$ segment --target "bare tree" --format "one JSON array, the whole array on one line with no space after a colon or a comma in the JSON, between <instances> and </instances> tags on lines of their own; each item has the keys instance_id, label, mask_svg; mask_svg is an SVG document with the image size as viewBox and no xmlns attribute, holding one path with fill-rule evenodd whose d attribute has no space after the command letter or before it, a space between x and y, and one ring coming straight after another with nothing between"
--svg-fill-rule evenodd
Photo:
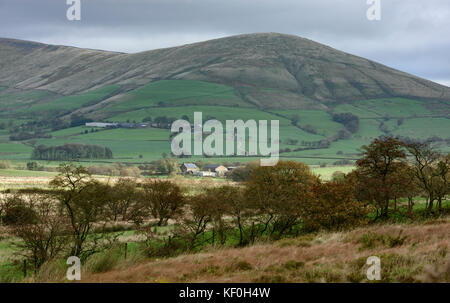
<instances>
[{"instance_id":1,"label":"bare tree","mask_svg":"<svg viewBox=\"0 0 450 303\"><path fill-rule=\"evenodd\" d=\"M64 253L69 241L69 223L66 217L61 214L61 210L55 202L49 195L39 194L34 194L21 198L15 197L6 201L6 213L16 208L15 214L17 221L9 225L11 232L21 240L14 244L19 248L20 253L31 262L36 270L44 263ZM22 209L19 213L16 209Z\"/></svg>"}]
</instances>

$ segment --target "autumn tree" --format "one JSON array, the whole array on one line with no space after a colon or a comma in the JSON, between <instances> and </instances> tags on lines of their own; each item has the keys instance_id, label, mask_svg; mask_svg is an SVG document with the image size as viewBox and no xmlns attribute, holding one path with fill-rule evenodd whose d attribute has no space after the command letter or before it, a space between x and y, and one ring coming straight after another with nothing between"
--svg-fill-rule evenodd
<instances>
[{"instance_id":1,"label":"autumn tree","mask_svg":"<svg viewBox=\"0 0 450 303\"><path fill-rule=\"evenodd\" d=\"M232 170L226 177L236 182L243 182L249 179L251 174L255 168L256 169L259 165L258 161L254 162L251 162L247 163L243 166L237 167Z\"/></svg>"},{"instance_id":2,"label":"autumn tree","mask_svg":"<svg viewBox=\"0 0 450 303\"><path fill-rule=\"evenodd\" d=\"M333 230L338 230L357 226L365 222L370 209L361 202L356 199L354 195L354 190L351 184L347 182L338 182L332 181L330 182L314 184L311 188L312 195L310 200L307 200L303 207L302 217L307 230L318 230L322 229Z\"/></svg>"},{"instance_id":3,"label":"autumn tree","mask_svg":"<svg viewBox=\"0 0 450 303\"><path fill-rule=\"evenodd\" d=\"M301 217L303 204L310 198L310 187L314 184L319 182L319 178L312 174L308 166L302 163L291 161L279 161L277 165L269 167L263 166L254 169L249 179L245 184L246 188L245 196L256 213L257 227L256 232L260 235L264 235L267 231L270 236L280 237L283 234L291 230L293 226L297 225Z\"/></svg>"},{"instance_id":4,"label":"autumn tree","mask_svg":"<svg viewBox=\"0 0 450 303\"><path fill-rule=\"evenodd\" d=\"M134 214L138 208L136 204L140 202L139 201L136 181L132 179L120 178L114 185L110 186L107 193L106 206L105 204L107 215L111 221L115 221L119 220L126 221L134 221Z\"/></svg>"},{"instance_id":5,"label":"autumn tree","mask_svg":"<svg viewBox=\"0 0 450 303\"><path fill-rule=\"evenodd\" d=\"M210 210L211 222L213 229L213 243L216 235L221 244L224 244L226 240L226 235L232 228L236 228L239 233L239 245L243 245L246 240L245 237L245 226L248 219L252 212L249 207L249 204L244 197L242 188L237 186L226 185L212 188L208 188L203 191L204 199L210 201L208 208ZM230 216L232 220L229 220Z\"/></svg>"},{"instance_id":6,"label":"autumn tree","mask_svg":"<svg viewBox=\"0 0 450 303\"><path fill-rule=\"evenodd\" d=\"M158 220L157 225L160 226L167 225L169 219L175 218L182 213L182 208L185 202L184 196L180 187L177 185L169 181L151 180L143 185L145 204L149 212L154 218Z\"/></svg>"},{"instance_id":7,"label":"autumn tree","mask_svg":"<svg viewBox=\"0 0 450 303\"><path fill-rule=\"evenodd\" d=\"M442 155L437 164L435 169L435 173L438 179L435 185L437 201L438 203L438 210L441 211L442 209L442 202L449 193L450 195L450 154Z\"/></svg>"},{"instance_id":8,"label":"autumn tree","mask_svg":"<svg viewBox=\"0 0 450 303\"><path fill-rule=\"evenodd\" d=\"M421 190L425 193L427 200L427 209L429 213L433 210L434 202L438 200L438 208L441 204L442 198L448 193L449 183L448 175L449 173L449 164L448 155L446 156L442 155L435 150L433 148L428 142L410 142L405 145L413 159L413 173Z\"/></svg>"},{"instance_id":9,"label":"autumn tree","mask_svg":"<svg viewBox=\"0 0 450 303\"><path fill-rule=\"evenodd\" d=\"M208 228L208 226L212 221L212 207L208 195L203 192L188 198L186 212L184 216L178 219L178 223L174 232L175 237L183 239L187 241L188 245L187 250L193 251L204 242L204 236Z\"/></svg>"},{"instance_id":10,"label":"autumn tree","mask_svg":"<svg viewBox=\"0 0 450 303\"><path fill-rule=\"evenodd\" d=\"M247 199L245 199L244 193L244 189L236 186L225 185L216 189L216 194L225 206L226 208L226 214L231 217L235 227L239 232L239 245L241 246L245 244L249 241L245 234L247 222L255 212L251 209Z\"/></svg>"},{"instance_id":11,"label":"autumn tree","mask_svg":"<svg viewBox=\"0 0 450 303\"><path fill-rule=\"evenodd\" d=\"M358 195L360 199L363 199L375 205L377 209L377 217L387 217L389 210L389 201L395 197L395 189L402 181L397 177L396 173L402 166L401 162L406 160L406 154L403 148L402 142L396 139L389 137L376 138L369 146L363 146L363 157L356 162L357 167L356 174Z\"/></svg>"}]
</instances>

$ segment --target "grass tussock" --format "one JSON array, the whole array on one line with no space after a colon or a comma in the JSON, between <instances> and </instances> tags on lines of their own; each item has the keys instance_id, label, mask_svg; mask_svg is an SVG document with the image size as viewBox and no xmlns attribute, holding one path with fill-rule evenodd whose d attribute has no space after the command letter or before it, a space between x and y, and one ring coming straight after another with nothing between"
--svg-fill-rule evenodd
<instances>
[{"instance_id":1,"label":"grass tussock","mask_svg":"<svg viewBox=\"0 0 450 303\"><path fill-rule=\"evenodd\" d=\"M182 255L173 258L145 260L141 259L131 264L122 265L123 259L113 265L110 256L100 260L83 276L83 282L249 282L272 283L305 282L349 282L354 283L369 282L365 276L369 266L366 262L369 256L378 256L381 260L381 282L449 282L450 260L448 252L450 241L448 233L450 226L450 219L444 219L434 224L418 225L378 225L361 228L349 232L337 233L323 233L286 239L273 243L259 243L249 247L239 248L211 248L206 252Z\"/></svg>"}]
</instances>

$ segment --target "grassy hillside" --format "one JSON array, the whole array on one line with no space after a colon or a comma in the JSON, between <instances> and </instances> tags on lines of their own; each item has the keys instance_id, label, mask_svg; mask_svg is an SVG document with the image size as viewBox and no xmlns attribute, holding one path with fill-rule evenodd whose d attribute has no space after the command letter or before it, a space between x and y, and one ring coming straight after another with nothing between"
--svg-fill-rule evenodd
<instances>
[{"instance_id":1,"label":"grassy hillside","mask_svg":"<svg viewBox=\"0 0 450 303\"><path fill-rule=\"evenodd\" d=\"M427 102L402 98L368 100L337 105L327 110L279 110L258 108L240 99L231 87L196 81L159 81L129 92L113 105L101 106L86 116L94 119L99 115L104 117L101 121L123 122L128 121L139 122L148 117L154 119L161 117L180 119L186 115L191 123L195 112L202 112L203 122L209 119L216 119L222 122L225 128L226 120L278 120L280 127L280 146L282 158L293 159L311 164L332 164L346 159L351 161L357 157L360 147L381 135L390 135L424 139L436 136L447 139L450 122L445 113L435 113L427 108ZM111 148L115 157L112 162L119 161L140 163L160 158L163 153L170 154L170 130L157 128L101 130L94 133L92 128L78 126L50 132L51 138L33 140L33 146L41 145L54 146L70 143L98 144ZM45 113L82 108L87 104L99 102L108 95L117 90L118 86L107 86L85 94L60 98L42 103L32 105L19 113ZM8 130L0 131L0 154L3 159L28 159L32 149L28 141L10 142ZM338 132L346 129L343 124L333 121L334 113L351 113L359 117L359 130L348 138L336 139ZM324 140L332 140L328 148L305 149L308 142L318 142ZM29 118L15 121L14 126L34 120ZM235 162L249 161L255 158L230 158ZM208 162L222 162L222 158L207 158ZM444 150L449 146L443 141L438 147ZM203 157L193 156L192 161ZM5 125L8 119L3 119Z\"/></svg>"},{"instance_id":2,"label":"grassy hillside","mask_svg":"<svg viewBox=\"0 0 450 303\"><path fill-rule=\"evenodd\" d=\"M199 282L220 283L239 282L275 283L298 282L354 282L369 282L366 277L367 267L366 263L368 256L379 256L382 264L381 282L449 282L448 272L450 267L447 255L449 238L446 232L450 226L448 219L430 221L425 224L416 224L408 225L402 224L374 226L362 228L347 232L321 233L302 236L296 238L284 239L274 243L260 243L246 248L216 248L212 246L201 253L183 255L176 257L150 260L136 253L136 247L129 244L129 254L133 256L124 261L122 251L117 250L92 260L83 273L83 282L140 282L161 283L170 282L174 283ZM46 282L62 280L65 272L53 263L32 281ZM400 235L405 239L399 242L387 241L394 240Z\"/></svg>"},{"instance_id":3,"label":"grassy hillside","mask_svg":"<svg viewBox=\"0 0 450 303\"><path fill-rule=\"evenodd\" d=\"M450 89L446 87L389 68L378 63L350 55L300 37L270 33L237 36L178 47L134 54L123 54L55 46L0 38L0 49L5 62L0 72L0 158L27 161L33 147L42 144L55 146L67 143L101 144L112 149L116 161L140 163L158 159L163 153L170 154L170 131L158 129L135 130L127 129L94 132L82 126L84 122L70 124L72 115L96 121L140 122L144 119L162 117L178 119L187 116L192 123L194 112L202 112L204 120L217 119L223 123L227 120L279 120L281 157L305 162L314 165L350 161L356 157L361 146L381 135L401 136L419 139L440 138L435 144L441 151L449 150L450 108ZM359 129L353 133L345 133L345 125L333 120L333 114L350 113L359 117ZM11 142L9 130L14 127L14 133L32 133L36 138ZM63 127L50 125L31 130L28 124L42 124L63 120ZM255 158L233 157L232 161L246 162ZM206 158L208 162L223 162L223 158ZM203 158L195 156L191 160ZM68 53L72 59L67 61Z\"/></svg>"},{"instance_id":4,"label":"grassy hillside","mask_svg":"<svg viewBox=\"0 0 450 303\"><path fill-rule=\"evenodd\" d=\"M205 82L197 81L165 80L161 80L144 86L124 95L121 102L112 106L107 109L108 112L128 112L134 109L139 109L151 107L155 107L181 105L193 105L200 104L204 105L247 106L235 93L234 88L228 86Z\"/></svg>"}]
</instances>

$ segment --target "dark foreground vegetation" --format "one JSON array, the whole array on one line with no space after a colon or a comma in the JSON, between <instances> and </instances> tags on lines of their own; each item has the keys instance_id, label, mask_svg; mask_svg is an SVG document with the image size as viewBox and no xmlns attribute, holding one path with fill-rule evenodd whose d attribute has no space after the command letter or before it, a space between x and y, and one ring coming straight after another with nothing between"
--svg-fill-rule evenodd
<instances>
[{"instance_id":1,"label":"dark foreground vegetation","mask_svg":"<svg viewBox=\"0 0 450 303\"><path fill-rule=\"evenodd\" d=\"M335 174L332 181L324 182L312 173L306 164L280 161L276 166L270 167L253 166L240 185L225 185L196 192L188 191L169 181L149 179L141 183L131 179L122 179L113 184L102 183L91 177L87 169L81 166L65 165L60 166L60 174L51 181L51 190L36 190L9 193L5 194L1 203L0 215L2 226L19 239L16 244L32 269L36 272L46 263L76 255L84 262L103 252L117 247L124 230L131 230L136 238L136 249L153 258L170 257L189 252L197 252L209 245L244 247L262 241L271 241L307 235L321 230L340 231L370 224L395 220L411 221L448 215L449 209L445 199L449 193L450 155L444 155L435 151L426 143L402 142L390 137L375 139L369 146L363 146L363 155L357 162L356 170L348 174ZM425 207L415 208L418 199L425 200ZM400 236L392 240L402 241Z\"/></svg>"}]
</instances>

